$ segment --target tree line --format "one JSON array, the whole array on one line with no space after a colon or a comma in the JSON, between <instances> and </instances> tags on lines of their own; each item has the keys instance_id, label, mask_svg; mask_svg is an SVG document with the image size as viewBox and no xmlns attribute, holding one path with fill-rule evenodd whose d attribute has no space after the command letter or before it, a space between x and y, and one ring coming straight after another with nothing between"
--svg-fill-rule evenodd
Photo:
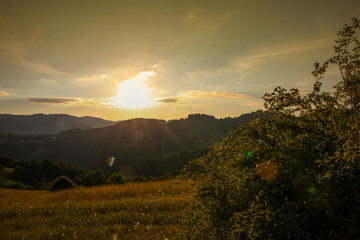
<instances>
[{"instance_id":1,"label":"tree line","mask_svg":"<svg viewBox=\"0 0 360 240\"><path fill-rule=\"evenodd\" d=\"M135 176L131 177L125 177L121 172L117 172L107 175L100 169L90 170L59 161L46 160L18 161L8 157L0 157L0 187L5 188L37 190L59 190L81 186L88 187L105 185L106 184L124 184L129 181L131 182L148 181L160 180L166 178L166 176L154 177Z\"/></svg>"}]
</instances>

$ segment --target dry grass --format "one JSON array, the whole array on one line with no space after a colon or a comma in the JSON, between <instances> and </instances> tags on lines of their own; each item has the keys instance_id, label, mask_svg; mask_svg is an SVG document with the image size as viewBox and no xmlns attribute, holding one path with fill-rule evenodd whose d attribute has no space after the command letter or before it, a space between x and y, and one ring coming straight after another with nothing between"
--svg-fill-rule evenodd
<instances>
[{"instance_id":1,"label":"dry grass","mask_svg":"<svg viewBox=\"0 0 360 240\"><path fill-rule=\"evenodd\" d=\"M192 187L189 181L169 181L138 183L131 183L119 186L107 186L88 188L80 188L52 193L44 191L33 191L0 189L0 239L178 239L181 226L182 212L191 200L192 196Z\"/></svg>"}]
</instances>

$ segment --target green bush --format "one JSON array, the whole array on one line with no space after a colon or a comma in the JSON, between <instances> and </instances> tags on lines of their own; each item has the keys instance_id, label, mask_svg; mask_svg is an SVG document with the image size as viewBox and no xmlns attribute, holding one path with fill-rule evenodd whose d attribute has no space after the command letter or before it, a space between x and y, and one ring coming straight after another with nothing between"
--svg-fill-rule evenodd
<instances>
[{"instance_id":1,"label":"green bush","mask_svg":"<svg viewBox=\"0 0 360 240\"><path fill-rule=\"evenodd\" d=\"M106 184L106 177L101 169L97 169L96 170L87 174L84 178L84 186L98 186Z\"/></svg>"},{"instance_id":2,"label":"green bush","mask_svg":"<svg viewBox=\"0 0 360 240\"><path fill-rule=\"evenodd\" d=\"M75 185L73 181L67 177L65 176L61 176L56 179L55 179L53 184L51 188L51 191L57 191L61 190L74 188Z\"/></svg>"},{"instance_id":3,"label":"green bush","mask_svg":"<svg viewBox=\"0 0 360 240\"><path fill-rule=\"evenodd\" d=\"M119 173L114 173L109 176L109 183L114 184L125 184L126 182L126 178L121 174L123 173L117 172Z\"/></svg>"},{"instance_id":4,"label":"green bush","mask_svg":"<svg viewBox=\"0 0 360 240\"><path fill-rule=\"evenodd\" d=\"M14 184L10 185L7 186L11 188L14 189L27 189L27 186L24 184L20 182L15 182Z\"/></svg>"},{"instance_id":5,"label":"green bush","mask_svg":"<svg viewBox=\"0 0 360 240\"><path fill-rule=\"evenodd\" d=\"M280 87L275 88L273 92L264 95L264 105L269 117L256 119L248 124L232 130L220 145L205 157L195 160L187 167L188 175L197 182L197 194L185 222L187 229L185 235L187 239L357 239L359 234L360 196L360 123L360 43L357 38L360 28L360 21L353 19L352 25L347 25L338 33L340 38L336 41L335 55L322 65L316 63L313 73L316 79L312 92L303 95L296 89L287 90ZM331 63L339 67L341 79L332 92L321 92L321 80Z\"/></svg>"}]
</instances>

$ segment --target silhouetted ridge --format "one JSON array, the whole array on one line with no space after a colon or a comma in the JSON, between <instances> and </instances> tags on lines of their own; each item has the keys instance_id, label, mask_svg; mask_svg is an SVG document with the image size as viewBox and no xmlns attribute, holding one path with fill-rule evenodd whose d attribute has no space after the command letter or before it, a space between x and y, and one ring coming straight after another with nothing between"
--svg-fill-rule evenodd
<instances>
[{"instance_id":1,"label":"silhouetted ridge","mask_svg":"<svg viewBox=\"0 0 360 240\"><path fill-rule=\"evenodd\" d=\"M60 132L65 130L78 128L79 129L86 129L104 127L115 123L115 122L92 117L77 117L69 115L63 114L44 114L22 115L0 114L0 132L7 134L20 134L24 135L29 134L56 134Z\"/></svg>"}]
</instances>

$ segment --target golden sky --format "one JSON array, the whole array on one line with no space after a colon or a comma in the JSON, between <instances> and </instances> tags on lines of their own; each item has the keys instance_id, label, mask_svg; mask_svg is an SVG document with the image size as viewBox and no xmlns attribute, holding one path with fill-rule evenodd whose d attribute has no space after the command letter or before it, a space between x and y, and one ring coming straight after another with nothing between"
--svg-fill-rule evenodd
<instances>
[{"instance_id":1,"label":"golden sky","mask_svg":"<svg viewBox=\"0 0 360 240\"><path fill-rule=\"evenodd\" d=\"M0 113L22 114L45 113L64 113L79 116L89 115L112 120L120 120L138 117L168 119L184 117L192 113L205 113L219 117L236 116L262 108L262 96L276 87L297 88L304 92L311 90L314 79L310 76L314 62L322 62L331 56L333 43L338 30L353 17L359 18L360 0L311 0L238 0L234 1L224 0L120 0L114 1L68 0L38 1L2 0L0 4ZM330 88L336 81L336 72L331 72L324 87Z\"/></svg>"}]
</instances>

